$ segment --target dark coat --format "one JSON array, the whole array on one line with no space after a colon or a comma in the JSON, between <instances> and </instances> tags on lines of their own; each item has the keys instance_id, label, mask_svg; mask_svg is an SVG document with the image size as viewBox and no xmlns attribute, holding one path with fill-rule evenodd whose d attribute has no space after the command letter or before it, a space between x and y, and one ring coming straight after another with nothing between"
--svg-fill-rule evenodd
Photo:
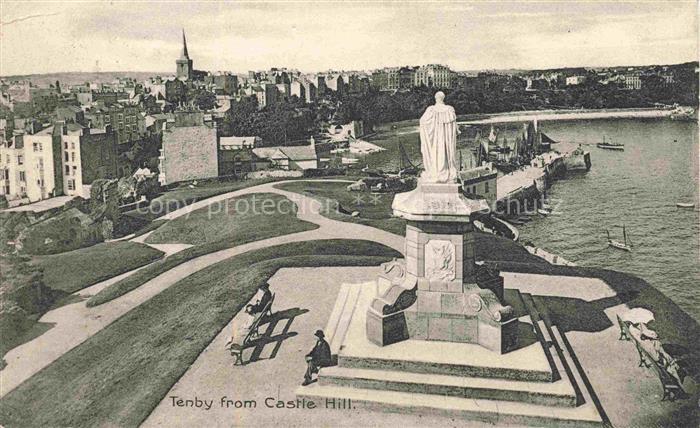
<instances>
[{"instance_id":1,"label":"dark coat","mask_svg":"<svg viewBox=\"0 0 700 428\"><path fill-rule=\"evenodd\" d=\"M323 367L331 365L332 360L330 347L327 341L323 338L319 338L315 346L307 356L311 358L313 363L319 367Z\"/></svg>"},{"instance_id":2,"label":"dark coat","mask_svg":"<svg viewBox=\"0 0 700 428\"><path fill-rule=\"evenodd\" d=\"M266 305L270 302L272 298L272 294L270 290L269 289L265 289L261 298L259 304L260 310L264 309Z\"/></svg>"}]
</instances>

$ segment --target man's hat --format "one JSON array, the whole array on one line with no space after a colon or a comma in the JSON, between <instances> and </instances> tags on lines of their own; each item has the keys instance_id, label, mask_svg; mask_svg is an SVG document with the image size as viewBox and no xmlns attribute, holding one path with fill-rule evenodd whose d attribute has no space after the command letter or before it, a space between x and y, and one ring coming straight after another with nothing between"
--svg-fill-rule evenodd
<instances>
[{"instance_id":1,"label":"man's hat","mask_svg":"<svg viewBox=\"0 0 700 428\"><path fill-rule=\"evenodd\" d=\"M324 334L322 330L318 330L315 332L315 336L317 336L319 338L323 338L325 337Z\"/></svg>"}]
</instances>

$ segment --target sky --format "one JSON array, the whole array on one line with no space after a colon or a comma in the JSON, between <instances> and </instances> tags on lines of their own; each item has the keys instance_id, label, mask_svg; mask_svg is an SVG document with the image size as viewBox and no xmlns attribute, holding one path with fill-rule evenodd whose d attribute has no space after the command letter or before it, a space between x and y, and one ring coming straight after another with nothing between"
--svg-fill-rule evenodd
<instances>
[{"instance_id":1,"label":"sky","mask_svg":"<svg viewBox=\"0 0 700 428\"><path fill-rule=\"evenodd\" d=\"M0 76L76 71L141 71L174 72L174 62L180 53L182 28L186 31L190 56L196 69L240 72L275 67L285 67L308 71L373 69L388 66L440 63L457 70L511 69L538 69L562 67L667 64L698 60L698 6L696 1L567 1L385 2L297 2L157 1L16 1L0 0Z\"/></svg>"}]
</instances>

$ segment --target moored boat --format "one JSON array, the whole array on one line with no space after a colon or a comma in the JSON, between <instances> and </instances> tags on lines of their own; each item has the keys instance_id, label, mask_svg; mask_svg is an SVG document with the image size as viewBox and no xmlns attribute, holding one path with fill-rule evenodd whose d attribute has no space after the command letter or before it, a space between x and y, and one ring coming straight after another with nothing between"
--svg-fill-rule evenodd
<instances>
[{"instance_id":1,"label":"moored boat","mask_svg":"<svg viewBox=\"0 0 700 428\"><path fill-rule=\"evenodd\" d=\"M618 143L607 142L604 135L603 142L595 144L599 148L611 150L616 150L620 151L624 150L624 144Z\"/></svg>"},{"instance_id":2,"label":"moored boat","mask_svg":"<svg viewBox=\"0 0 700 428\"><path fill-rule=\"evenodd\" d=\"M630 252L632 249L632 244L627 235L625 226L623 225L623 242L621 242L611 239L610 235L609 230L606 230L607 235L608 239L608 245L611 247L622 250Z\"/></svg>"},{"instance_id":3,"label":"moored boat","mask_svg":"<svg viewBox=\"0 0 700 428\"><path fill-rule=\"evenodd\" d=\"M678 202L680 203L676 203L676 207L681 208L694 208L695 206L695 204L693 203L686 203Z\"/></svg>"}]
</instances>

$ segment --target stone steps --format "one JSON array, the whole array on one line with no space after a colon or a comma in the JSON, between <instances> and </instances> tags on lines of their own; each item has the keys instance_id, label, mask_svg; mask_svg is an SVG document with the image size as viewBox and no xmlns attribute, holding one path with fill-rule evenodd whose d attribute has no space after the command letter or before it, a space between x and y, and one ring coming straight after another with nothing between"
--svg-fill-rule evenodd
<instances>
[{"instance_id":1,"label":"stone steps","mask_svg":"<svg viewBox=\"0 0 700 428\"><path fill-rule=\"evenodd\" d=\"M571 385L563 380L555 382L533 382L488 378L469 377L427 374L422 374L399 371L356 369L341 367L329 367L323 369L322 374L319 378L319 385L428 394L466 398L513 401L551 406L576 407L577 398Z\"/></svg>"},{"instance_id":2,"label":"stone steps","mask_svg":"<svg viewBox=\"0 0 700 428\"><path fill-rule=\"evenodd\" d=\"M569 381L572 385L576 393L578 404L586 402L578 380L576 376L571 358L567 358L567 354L563 351L563 346L555 335L552 329L552 323L547 311L546 306L537 301L529 294L524 294L523 299L526 304L539 320L539 322L544 328L542 329L548 340L555 352L553 355L555 355L563 369L563 374Z\"/></svg>"},{"instance_id":3,"label":"stone steps","mask_svg":"<svg viewBox=\"0 0 700 428\"><path fill-rule=\"evenodd\" d=\"M408 414L439 416L481 421L492 424L506 424L538 426L602 426L596 408L591 405L572 407L547 406L518 402L495 400L469 399L455 397L408 392L402 392L312 384L297 390L297 396L317 403L321 408L328 407L327 400L345 399L351 408Z\"/></svg>"},{"instance_id":4,"label":"stone steps","mask_svg":"<svg viewBox=\"0 0 700 428\"><path fill-rule=\"evenodd\" d=\"M576 394L578 404L584 403L583 394L569 363L561 349L561 346L552 333L551 326L543 318L540 310L530 294L523 292L522 298L531 316L535 322L539 331L538 335L544 338L546 345L544 345L545 351L552 358L551 362L557 367L557 371L559 375L570 382Z\"/></svg>"},{"instance_id":5,"label":"stone steps","mask_svg":"<svg viewBox=\"0 0 700 428\"><path fill-rule=\"evenodd\" d=\"M576 380L576 384L580 386L579 391L581 395L580 400L595 407L602 421L605 426L612 426L603 407L574 352L564 333L552 320L548 312L546 304L541 297L533 296L533 300L542 313L552 335L558 345L562 348L562 352L570 363L573 374Z\"/></svg>"},{"instance_id":6,"label":"stone steps","mask_svg":"<svg viewBox=\"0 0 700 428\"><path fill-rule=\"evenodd\" d=\"M513 369L505 367L493 367L482 365L440 363L428 360L423 361L417 360L400 360L341 355L338 359L338 366L346 368L403 371L420 374L450 375L455 376L491 378L527 381L549 382L553 380L551 371L542 371L519 369Z\"/></svg>"}]
</instances>

